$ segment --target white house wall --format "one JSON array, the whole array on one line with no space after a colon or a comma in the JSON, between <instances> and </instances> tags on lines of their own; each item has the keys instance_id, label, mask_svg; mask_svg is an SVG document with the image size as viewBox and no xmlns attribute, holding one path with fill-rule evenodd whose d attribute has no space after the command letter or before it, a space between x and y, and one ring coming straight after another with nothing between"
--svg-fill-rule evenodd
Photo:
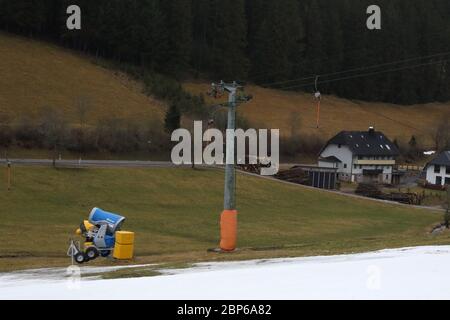
<instances>
[{"instance_id":1,"label":"white house wall","mask_svg":"<svg viewBox=\"0 0 450 320\"><path fill-rule=\"evenodd\" d=\"M339 145L328 145L323 151L320 156L323 158L334 156L343 162L339 164L338 171L341 180L345 180L357 182L363 182L363 170L382 170L383 174L379 178L380 182L389 184L392 183L393 166L392 163L395 163L395 158L391 157L372 157L360 159L358 157L354 157L352 152L348 146L341 146L339 149ZM358 161L364 161L367 160L376 164L358 165ZM328 167L331 165L319 160L319 166L324 167ZM375 163L381 163L379 165Z\"/></svg>"},{"instance_id":2,"label":"white house wall","mask_svg":"<svg viewBox=\"0 0 450 320\"><path fill-rule=\"evenodd\" d=\"M340 164L336 163L329 162L323 161L319 161L318 165L322 168L326 168L339 169Z\"/></svg>"},{"instance_id":3,"label":"white house wall","mask_svg":"<svg viewBox=\"0 0 450 320\"><path fill-rule=\"evenodd\" d=\"M445 185L445 181L447 179L445 178L450 179L450 174L446 174L446 166L440 166L440 171L439 173L435 173L434 170L435 170L435 166L434 165L430 165L427 169L427 182L431 184L436 185L436 180L438 176L442 177L442 184L440 185Z\"/></svg>"},{"instance_id":4,"label":"white house wall","mask_svg":"<svg viewBox=\"0 0 450 320\"><path fill-rule=\"evenodd\" d=\"M353 155L350 149L346 146L341 146L341 148L340 149L338 145L330 145L325 148L321 154L321 157L324 158L334 156L339 159L342 163L339 164L339 170L337 170L341 173L344 173L351 174L352 170L352 165ZM345 169L345 164L347 165Z\"/></svg>"}]
</instances>

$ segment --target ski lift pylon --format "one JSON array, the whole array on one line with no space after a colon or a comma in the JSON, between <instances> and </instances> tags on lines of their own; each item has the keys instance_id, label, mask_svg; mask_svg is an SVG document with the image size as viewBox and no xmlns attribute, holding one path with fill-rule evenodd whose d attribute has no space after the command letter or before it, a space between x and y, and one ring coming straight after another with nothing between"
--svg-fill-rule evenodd
<instances>
[{"instance_id":1,"label":"ski lift pylon","mask_svg":"<svg viewBox=\"0 0 450 320\"><path fill-rule=\"evenodd\" d=\"M316 124L318 130L320 127L320 116L321 98L321 94L318 87L319 80L320 76L318 74L315 79L315 93L314 95L317 101L317 113Z\"/></svg>"}]
</instances>

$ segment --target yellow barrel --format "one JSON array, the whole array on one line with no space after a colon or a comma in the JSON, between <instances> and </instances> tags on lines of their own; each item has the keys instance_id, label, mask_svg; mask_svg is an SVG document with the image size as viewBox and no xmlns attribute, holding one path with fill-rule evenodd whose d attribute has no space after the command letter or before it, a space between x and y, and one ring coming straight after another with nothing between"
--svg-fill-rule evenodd
<instances>
[{"instance_id":1,"label":"yellow barrel","mask_svg":"<svg viewBox=\"0 0 450 320\"><path fill-rule=\"evenodd\" d=\"M117 232L116 233L116 243L118 243L124 245L130 245L134 244L134 236L135 236L134 232L123 231L119 231Z\"/></svg>"},{"instance_id":2,"label":"yellow barrel","mask_svg":"<svg viewBox=\"0 0 450 320\"><path fill-rule=\"evenodd\" d=\"M113 256L115 259L122 260L129 260L133 258L134 248L134 244L135 234L132 232L123 231L119 231L114 235L116 235L116 239Z\"/></svg>"}]
</instances>

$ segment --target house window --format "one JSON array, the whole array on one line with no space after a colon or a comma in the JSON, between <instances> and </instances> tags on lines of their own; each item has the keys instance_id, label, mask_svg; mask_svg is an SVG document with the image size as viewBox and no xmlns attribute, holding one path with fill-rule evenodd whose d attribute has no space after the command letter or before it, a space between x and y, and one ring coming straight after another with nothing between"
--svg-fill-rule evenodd
<instances>
[{"instance_id":1,"label":"house window","mask_svg":"<svg viewBox=\"0 0 450 320\"><path fill-rule=\"evenodd\" d=\"M436 165L434 167L434 173L440 173L441 169L440 166Z\"/></svg>"},{"instance_id":2,"label":"house window","mask_svg":"<svg viewBox=\"0 0 450 320\"><path fill-rule=\"evenodd\" d=\"M450 186L450 178L446 178L445 181L445 185L446 185Z\"/></svg>"},{"instance_id":3,"label":"house window","mask_svg":"<svg viewBox=\"0 0 450 320\"><path fill-rule=\"evenodd\" d=\"M446 174L449 175L450 175L450 166L447 166L446 169Z\"/></svg>"},{"instance_id":4,"label":"house window","mask_svg":"<svg viewBox=\"0 0 450 320\"><path fill-rule=\"evenodd\" d=\"M442 181L443 181L442 177L438 176L437 178L436 176L436 183L434 184L438 185L442 185Z\"/></svg>"},{"instance_id":5,"label":"house window","mask_svg":"<svg viewBox=\"0 0 450 320\"><path fill-rule=\"evenodd\" d=\"M344 164L344 169L347 169L347 164Z\"/></svg>"}]
</instances>

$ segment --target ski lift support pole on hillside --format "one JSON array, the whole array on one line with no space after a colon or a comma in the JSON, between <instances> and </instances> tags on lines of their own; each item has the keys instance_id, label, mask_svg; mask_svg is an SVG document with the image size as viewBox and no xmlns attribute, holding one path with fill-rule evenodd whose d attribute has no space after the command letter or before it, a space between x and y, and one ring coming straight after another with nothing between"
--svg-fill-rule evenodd
<instances>
[{"instance_id":1,"label":"ski lift support pole on hillside","mask_svg":"<svg viewBox=\"0 0 450 320\"><path fill-rule=\"evenodd\" d=\"M318 88L318 84L319 78L320 76L317 75L315 79L315 97L317 101L317 116L316 121L317 129L321 128L320 127L320 117L321 99L321 94Z\"/></svg>"},{"instance_id":2,"label":"ski lift support pole on hillside","mask_svg":"<svg viewBox=\"0 0 450 320\"><path fill-rule=\"evenodd\" d=\"M222 81L218 84L212 83L212 92L211 96L218 97L217 92L228 92L228 103L221 104L222 107L227 107L228 111L227 127L226 152L225 182L224 195L224 210L221 215L220 222L220 251L231 252L235 250L237 246L237 221L236 194L235 185L236 187L235 162L235 144L234 133L236 129L236 109L239 103L249 102L252 98L251 96L238 96L238 90L243 91L243 86L234 81L233 83L225 83Z\"/></svg>"}]
</instances>

